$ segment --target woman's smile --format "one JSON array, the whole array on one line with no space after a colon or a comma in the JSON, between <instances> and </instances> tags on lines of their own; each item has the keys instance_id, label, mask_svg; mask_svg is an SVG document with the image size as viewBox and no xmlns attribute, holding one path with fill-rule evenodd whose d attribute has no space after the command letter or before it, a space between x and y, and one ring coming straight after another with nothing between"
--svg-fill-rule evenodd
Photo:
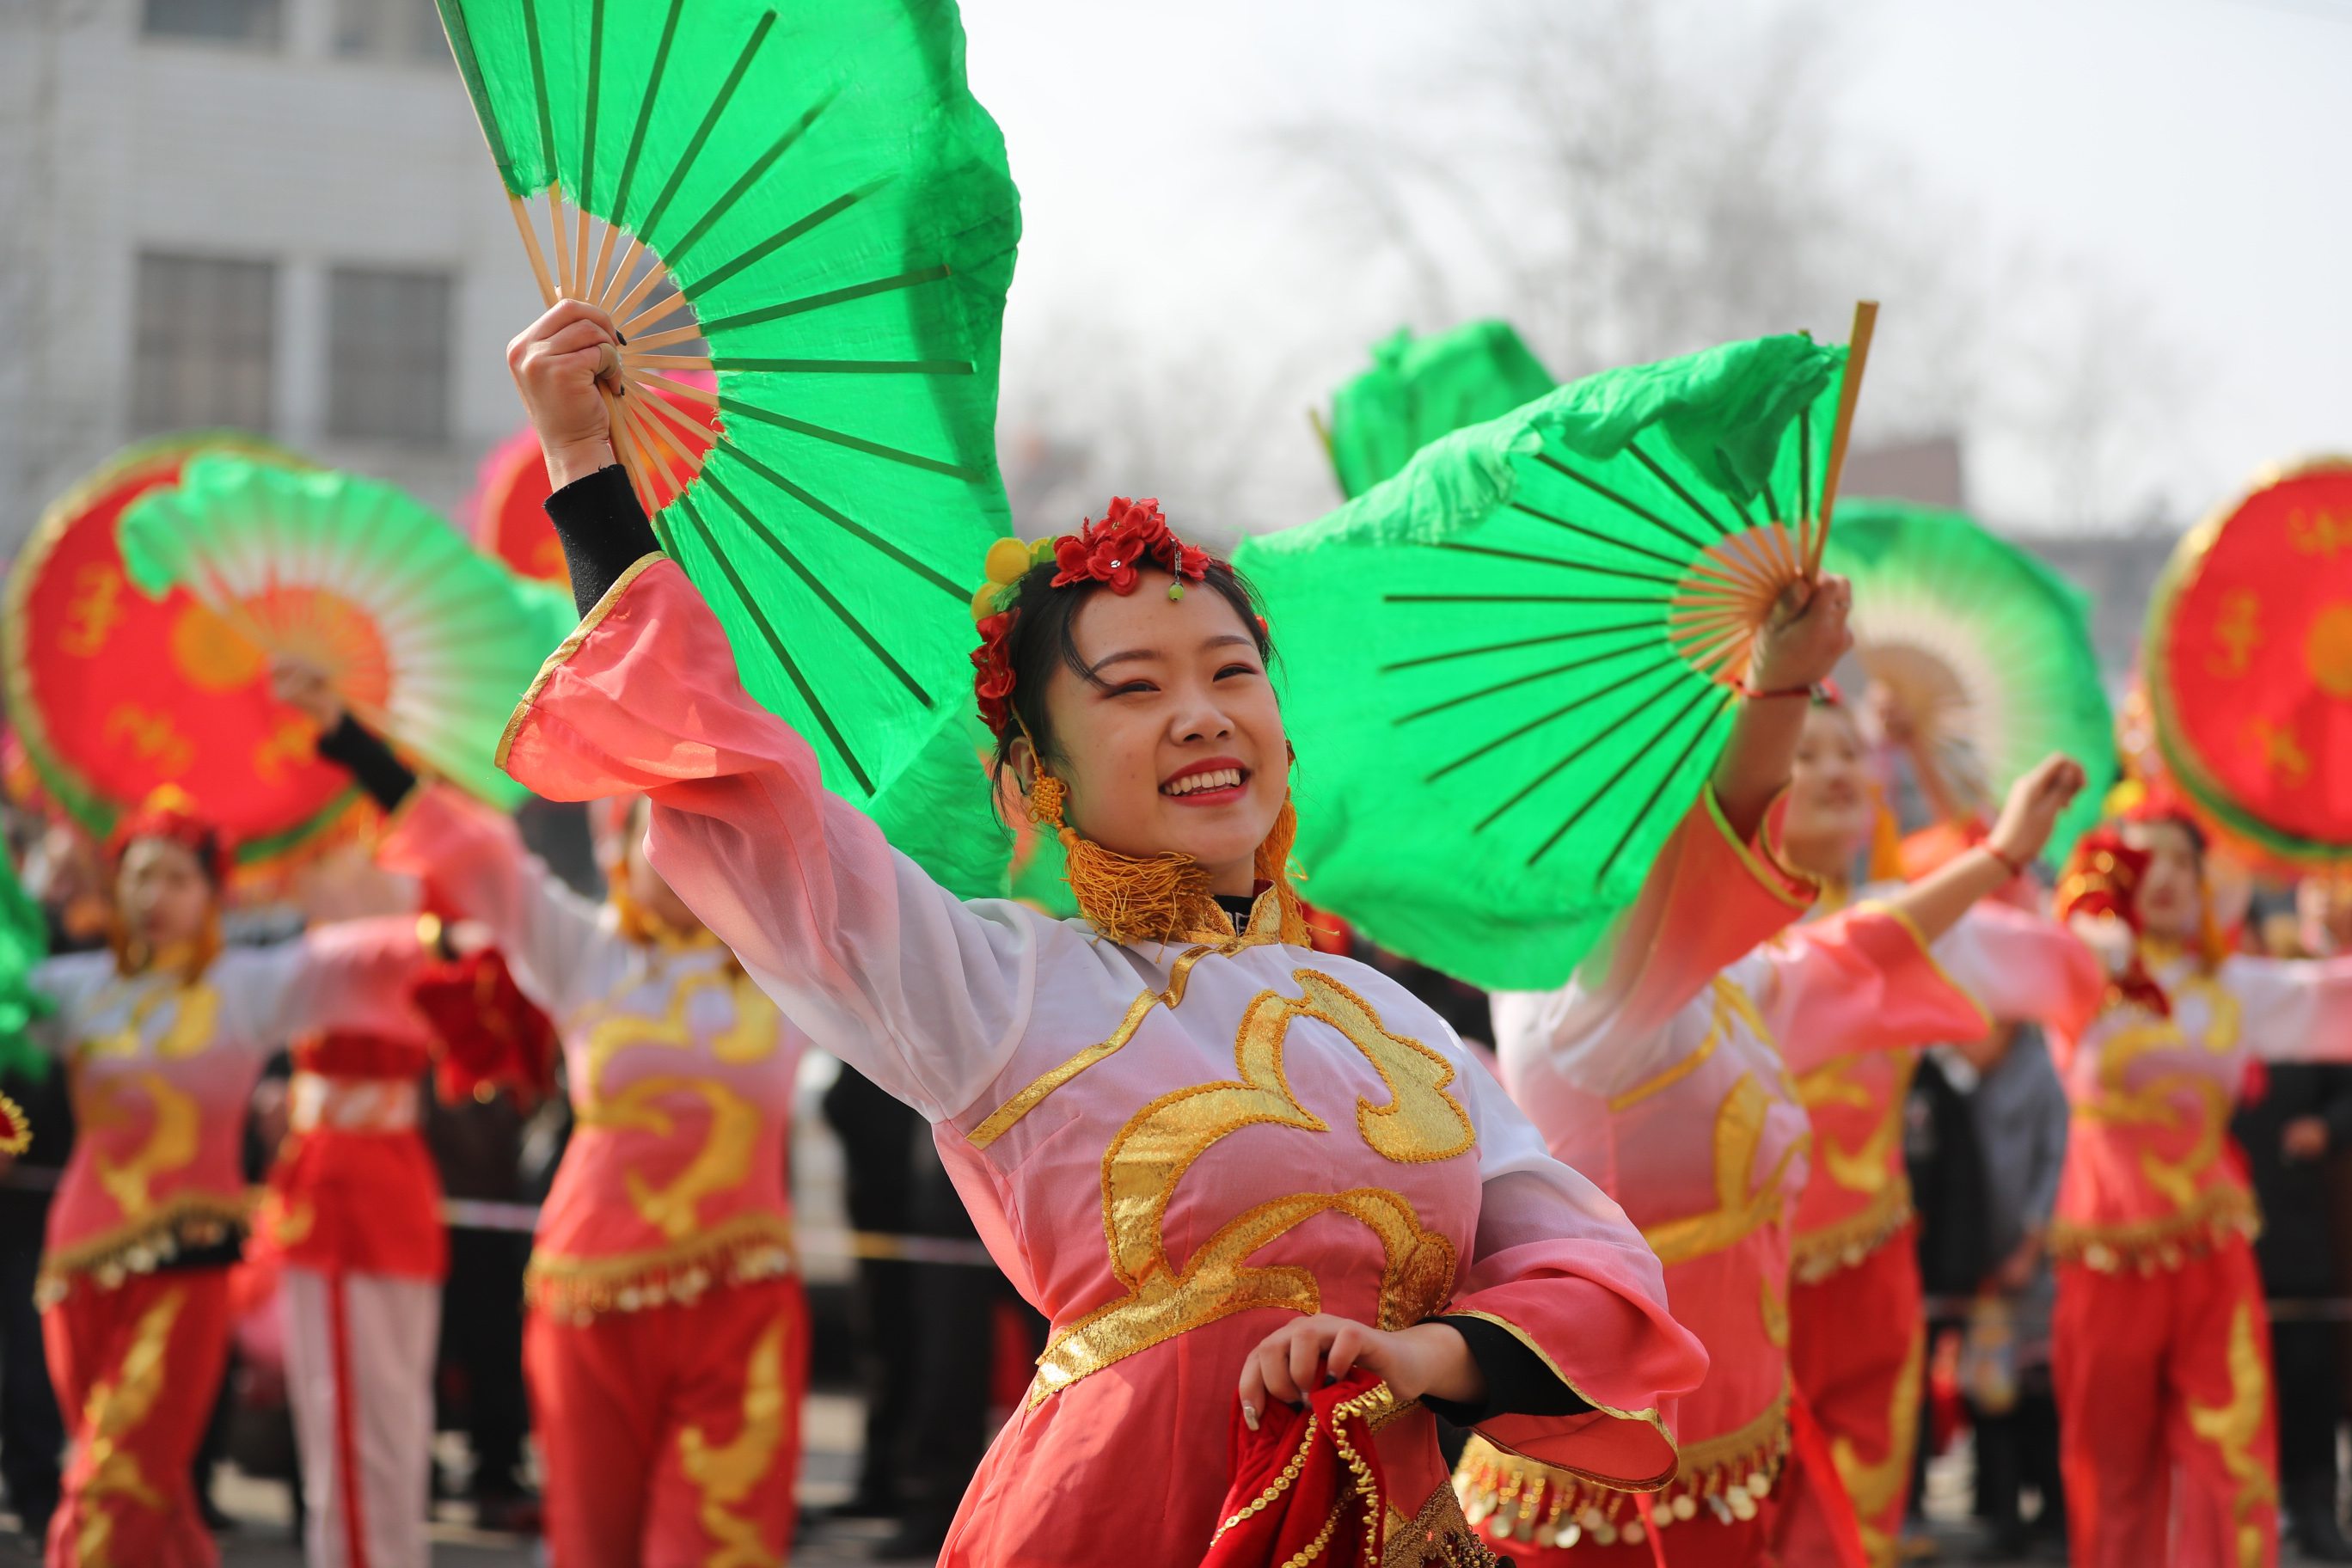
<instances>
[{"instance_id":1,"label":"woman's smile","mask_svg":"<svg viewBox=\"0 0 2352 1568\"><path fill-rule=\"evenodd\" d=\"M1160 784L1158 792L1163 796L1191 805L1224 805L1244 798L1252 771L1232 756L1218 756L1187 765Z\"/></svg>"}]
</instances>

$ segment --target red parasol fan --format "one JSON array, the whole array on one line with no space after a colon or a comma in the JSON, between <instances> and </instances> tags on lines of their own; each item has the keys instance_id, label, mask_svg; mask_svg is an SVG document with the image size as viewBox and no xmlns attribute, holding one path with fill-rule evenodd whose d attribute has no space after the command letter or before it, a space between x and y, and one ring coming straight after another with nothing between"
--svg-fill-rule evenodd
<instances>
[{"instance_id":1,"label":"red parasol fan","mask_svg":"<svg viewBox=\"0 0 2352 1568\"><path fill-rule=\"evenodd\" d=\"M2229 837L2242 838L2287 861L2305 865L2352 859L2352 460L2326 459L2276 473L2183 537L2156 587L2148 615L2143 658L2156 750L2183 795Z\"/></svg>"},{"instance_id":2,"label":"red parasol fan","mask_svg":"<svg viewBox=\"0 0 2352 1568\"><path fill-rule=\"evenodd\" d=\"M316 760L311 721L271 697L267 656L181 587L153 601L130 584L116 542L116 519L139 496L175 482L184 462L206 451L228 451L298 468L308 465L263 441L232 433L186 433L136 446L118 455L50 506L19 554L6 582L5 639L0 639L8 717L46 794L93 836L103 840L119 816L167 784L183 790L233 841L241 881L250 886L263 867L282 866L291 851L321 848L369 826L373 813L344 770Z\"/></svg>"},{"instance_id":3,"label":"red parasol fan","mask_svg":"<svg viewBox=\"0 0 2352 1568\"><path fill-rule=\"evenodd\" d=\"M478 549L499 559L522 575L568 585L569 573L558 538L543 509L552 489L536 434L527 426L493 448L480 465L474 489L458 505L458 515ZM672 429L698 463L717 439L718 407L677 393L656 390L651 392L677 413ZM648 470L648 480L663 505L674 497L676 486L657 467ZM688 370L672 373L676 380L715 394L713 374Z\"/></svg>"}]
</instances>

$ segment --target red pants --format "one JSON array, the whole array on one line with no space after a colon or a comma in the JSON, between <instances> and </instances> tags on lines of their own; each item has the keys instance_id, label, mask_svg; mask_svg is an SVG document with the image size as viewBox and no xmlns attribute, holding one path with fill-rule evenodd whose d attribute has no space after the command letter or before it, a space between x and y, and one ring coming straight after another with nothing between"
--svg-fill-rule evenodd
<instances>
[{"instance_id":1,"label":"red pants","mask_svg":"<svg viewBox=\"0 0 2352 1568\"><path fill-rule=\"evenodd\" d=\"M2234 1238L2210 1253L2154 1275L2102 1273L2077 1263L2060 1267L2053 1331L2053 1373L2061 1418L2061 1458L2075 1568L2262 1568L2277 1562L2276 1431L2269 1373L2269 1333L2262 1287L2249 1244Z\"/></svg>"},{"instance_id":2,"label":"red pants","mask_svg":"<svg viewBox=\"0 0 2352 1568\"><path fill-rule=\"evenodd\" d=\"M524 1359L545 1475L546 1532L554 1568L758 1568L784 1563L795 1524L800 1413L807 1354L805 1299L797 1278L784 1278L716 1289L694 1303L604 1314L584 1326L563 1322L534 1308L527 1321Z\"/></svg>"},{"instance_id":3,"label":"red pants","mask_svg":"<svg viewBox=\"0 0 2352 1568\"><path fill-rule=\"evenodd\" d=\"M210 1268L132 1276L110 1291L77 1278L65 1299L42 1312L43 1336L50 1373L74 1448L59 1506L50 1524L47 1562L54 1568L214 1568L218 1553L202 1521L189 1479L192 1461L213 1411L229 1336L228 1270Z\"/></svg>"},{"instance_id":4,"label":"red pants","mask_svg":"<svg viewBox=\"0 0 2352 1568\"><path fill-rule=\"evenodd\" d=\"M1856 1264L1811 1284L1792 1284L1790 1294L1791 1373L1828 1438L1840 1479L1853 1504L1865 1552L1875 1568L1891 1568L1897 1559L1916 1442L1925 1353L1922 1293L1915 1241L1916 1226L1906 1226ZM1808 1568L1838 1562L1821 1504L1802 1475L1784 1496L1784 1560L1790 1568Z\"/></svg>"}]
</instances>

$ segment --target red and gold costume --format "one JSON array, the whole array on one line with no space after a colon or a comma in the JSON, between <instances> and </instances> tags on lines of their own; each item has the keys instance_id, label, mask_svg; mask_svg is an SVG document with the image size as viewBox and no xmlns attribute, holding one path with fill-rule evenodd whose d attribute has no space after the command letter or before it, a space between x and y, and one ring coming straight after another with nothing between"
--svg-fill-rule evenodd
<instances>
[{"instance_id":1,"label":"red and gold costume","mask_svg":"<svg viewBox=\"0 0 2352 1568\"><path fill-rule=\"evenodd\" d=\"M1864 1053L1899 1061L1911 1047L1982 1033L1987 1019L1977 1000L2004 970L2081 952L2069 937L2012 910L1979 909L1930 952L1905 917L1872 902L1791 930L1811 890L1755 845L1736 843L1707 795L1695 806L1654 868L1640 901L1562 992L1498 994L1495 1016L1505 1080L1561 1158L1594 1173L1636 1219L1664 1264L1674 1310L1709 1347L1709 1377L1675 1413L1682 1467L1644 1527L1623 1495L1476 1443L1465 1456L1461 1481L1484 1533L1523 1563L1649 1561L1648 1528L1665 1526L1667 1556L1677 1566L1759 1561L1771 1535L1801 1529L1818 1502L1789 1504L1779 1482L1790 1441L1790 1215L1805 1184L1811 1126L1797 1084L1802 1076ZM1866 1460L1865 1482L1888 1467L1879 1454Z\"/></svg>"},{"instance_id":2,"label":"red and gold costume","mask_svg":"<svg viewBox=\"0 0 2352 1568\"><path fill-rule=\"evenodd\" d=\"M437 1173L419 1130L421 1082L431 1062L428 1037L415 1028L404 1032L331 1030L296 1040L289 1092L289 1132L271 1170L256 1239L283 1258L288 1321L288 1374L306 1493L306 1554L315 1568L425 1568L431 1551L425 1527L433 1428L432 1374L447 1253Z\"/></svg>"},{"instance_id":3,"label":"red and gold costume","mask_svg":"<svg viewBox=\"0 0 2352 1568\"><path fill-rule=\"evenodd\" d=\"M674 563L650 556L618 579L532 690L511 728L510 770L541 794L561 799L649 790L652 859L797 1026L930 1119L942 1158L994 1258L1054 1328L1027 1398L991 1447L950 1534L942 1563L1194 1568L1216 1531L1228 1480L1227 1425L1244 1355L1292 1314L1318 1310L1398 1328L1443 1311L1482 1317L1539 1357L1585 1407L1570 1416L1496 1415L1486 1426L1502 1443L1625 1486L1655 1485L1675 1470L1660 1406L1700 1376L1698 1346L1666 1313L1657 1263L1616 1205L1544 1152L1539 1138L1432 1012L1376 971L1284 941L1280 890L1265 889L1244 924L1129 945L1006 900L959 901L889 847L870 821L824 790L809 747L740 690L722 628ZM1386 1410L1376 1439L1393 1504L1381 1524L1386 1563L1442 1562L1466 1544L1428 1412L1412 1404Z\"/></svg>"},{"instance_id":4,"label":"red and gold costume","mask_svg":"<svg viewBox=\"0 0 2352 1568\"><path fill-rule=\"evenodd\" d=\"M216 1561L189 1485L190 1460L211 1412L227 1341L227 1274L249 1206L238 1161L248 1100L263 1061L280 1041L331 1027L413 1029L405 985L424 958L415 920L399 918L331 925L279 947L225 949L194 973L170 955L126 976L108 952L53 958L35 971L35 984L58 1002L58 1014L35 1029L67 1055L79 1136L50 1211L41 1291L51 1373L77 1449L49 1538L49 1562L69 1568L178 1568Z\"/></svg>"},{"instance_id":5,"label":"red and gold costume","mask_svg":"<svg viewBox=\"0 0 2352 1568\"><path fill-rule=\"evenodd\" d=\"M793 1249L786 1151L803 1037L712 935L681 939L627 907L585 901L526 854L511 821L437 785L411 802L385 857L424 872L441 901L490 926L522 992L554 1019L563 1044L577 1125L541 1215L529 1273L525 1360L544 1469L548 1537L556 1568L781 1563L793 1534L806 1347L805 1309Z\"/></svg>"}]
</instances>

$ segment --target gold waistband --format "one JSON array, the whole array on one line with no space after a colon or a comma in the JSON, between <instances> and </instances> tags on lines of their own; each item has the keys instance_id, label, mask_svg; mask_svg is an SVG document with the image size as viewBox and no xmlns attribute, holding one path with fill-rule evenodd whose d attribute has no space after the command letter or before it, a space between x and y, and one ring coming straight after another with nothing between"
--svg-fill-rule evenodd
<instances>
[{"instance_id":1,"label":"gold waistband","mask_svg":"<svg viewBox=\"0 0 2352 1568\"><path fill-rule=\"evenodd\" d=\"M2188 1206L2176 1214L2138 1221L2111 1224L2081 1223L2059 1217L2051 1222L2047 1250L2055 1263L2080 1263L2100 1272L2135 1272L2147 1274L2173 1269L2237 1237L2252 1241L2262 1230L2258 1206L2251 1192L2232 1182L2208 1187Z\"/></svg>"},{"instance_id":2,"label":"gold waistband","mask_svg":"<svg viewBox=\"0 0 2352 1568\"><path fill-rule=\"evenodd\" d=\"M1891 1181L1862 1210L1829 1224L1791 1234L1790 1271L1793 1282L1812 1285L1844 1268L1856 1267L1904 1229L1914 1216L1912 1192L1906 1176Z\"/></svg>"},{"instance_id":3,"label":"gold waistband","mask_svg":"<svg viewBox=\"0 0 2352 1568\"><path fill-rule=\"evenodd\" d=\"M46 1307L62 1300L68 1289L68 1276L87 1275L100 1289L116 1289L131 1276L150 1273L177 1258L183 1250L215 1247L236 1237L248 1217L254 1202L251 1194L230 1197L192 1191L177 1194L142 1215L65 1247L48 1249L43 1256L35 1291L37 1305Z\"/></svg>"},{"instance_id":4,"label":"gold waistband","mask_svg":"<svg viewBox=\"0 0 2352 1568\"><path fill-rule=\"evenodd\" d=\"M669 1304L690 1305L710 1289L786 1276L797 1269L791 1221L781 1215L758 1211L737 1215L672 1246L602 1257L574 1258L535 1251L526 1270L526 1300L562 1321L583 1326L602 1312L642 1310Z\"/></svg>"}]
</instances>

